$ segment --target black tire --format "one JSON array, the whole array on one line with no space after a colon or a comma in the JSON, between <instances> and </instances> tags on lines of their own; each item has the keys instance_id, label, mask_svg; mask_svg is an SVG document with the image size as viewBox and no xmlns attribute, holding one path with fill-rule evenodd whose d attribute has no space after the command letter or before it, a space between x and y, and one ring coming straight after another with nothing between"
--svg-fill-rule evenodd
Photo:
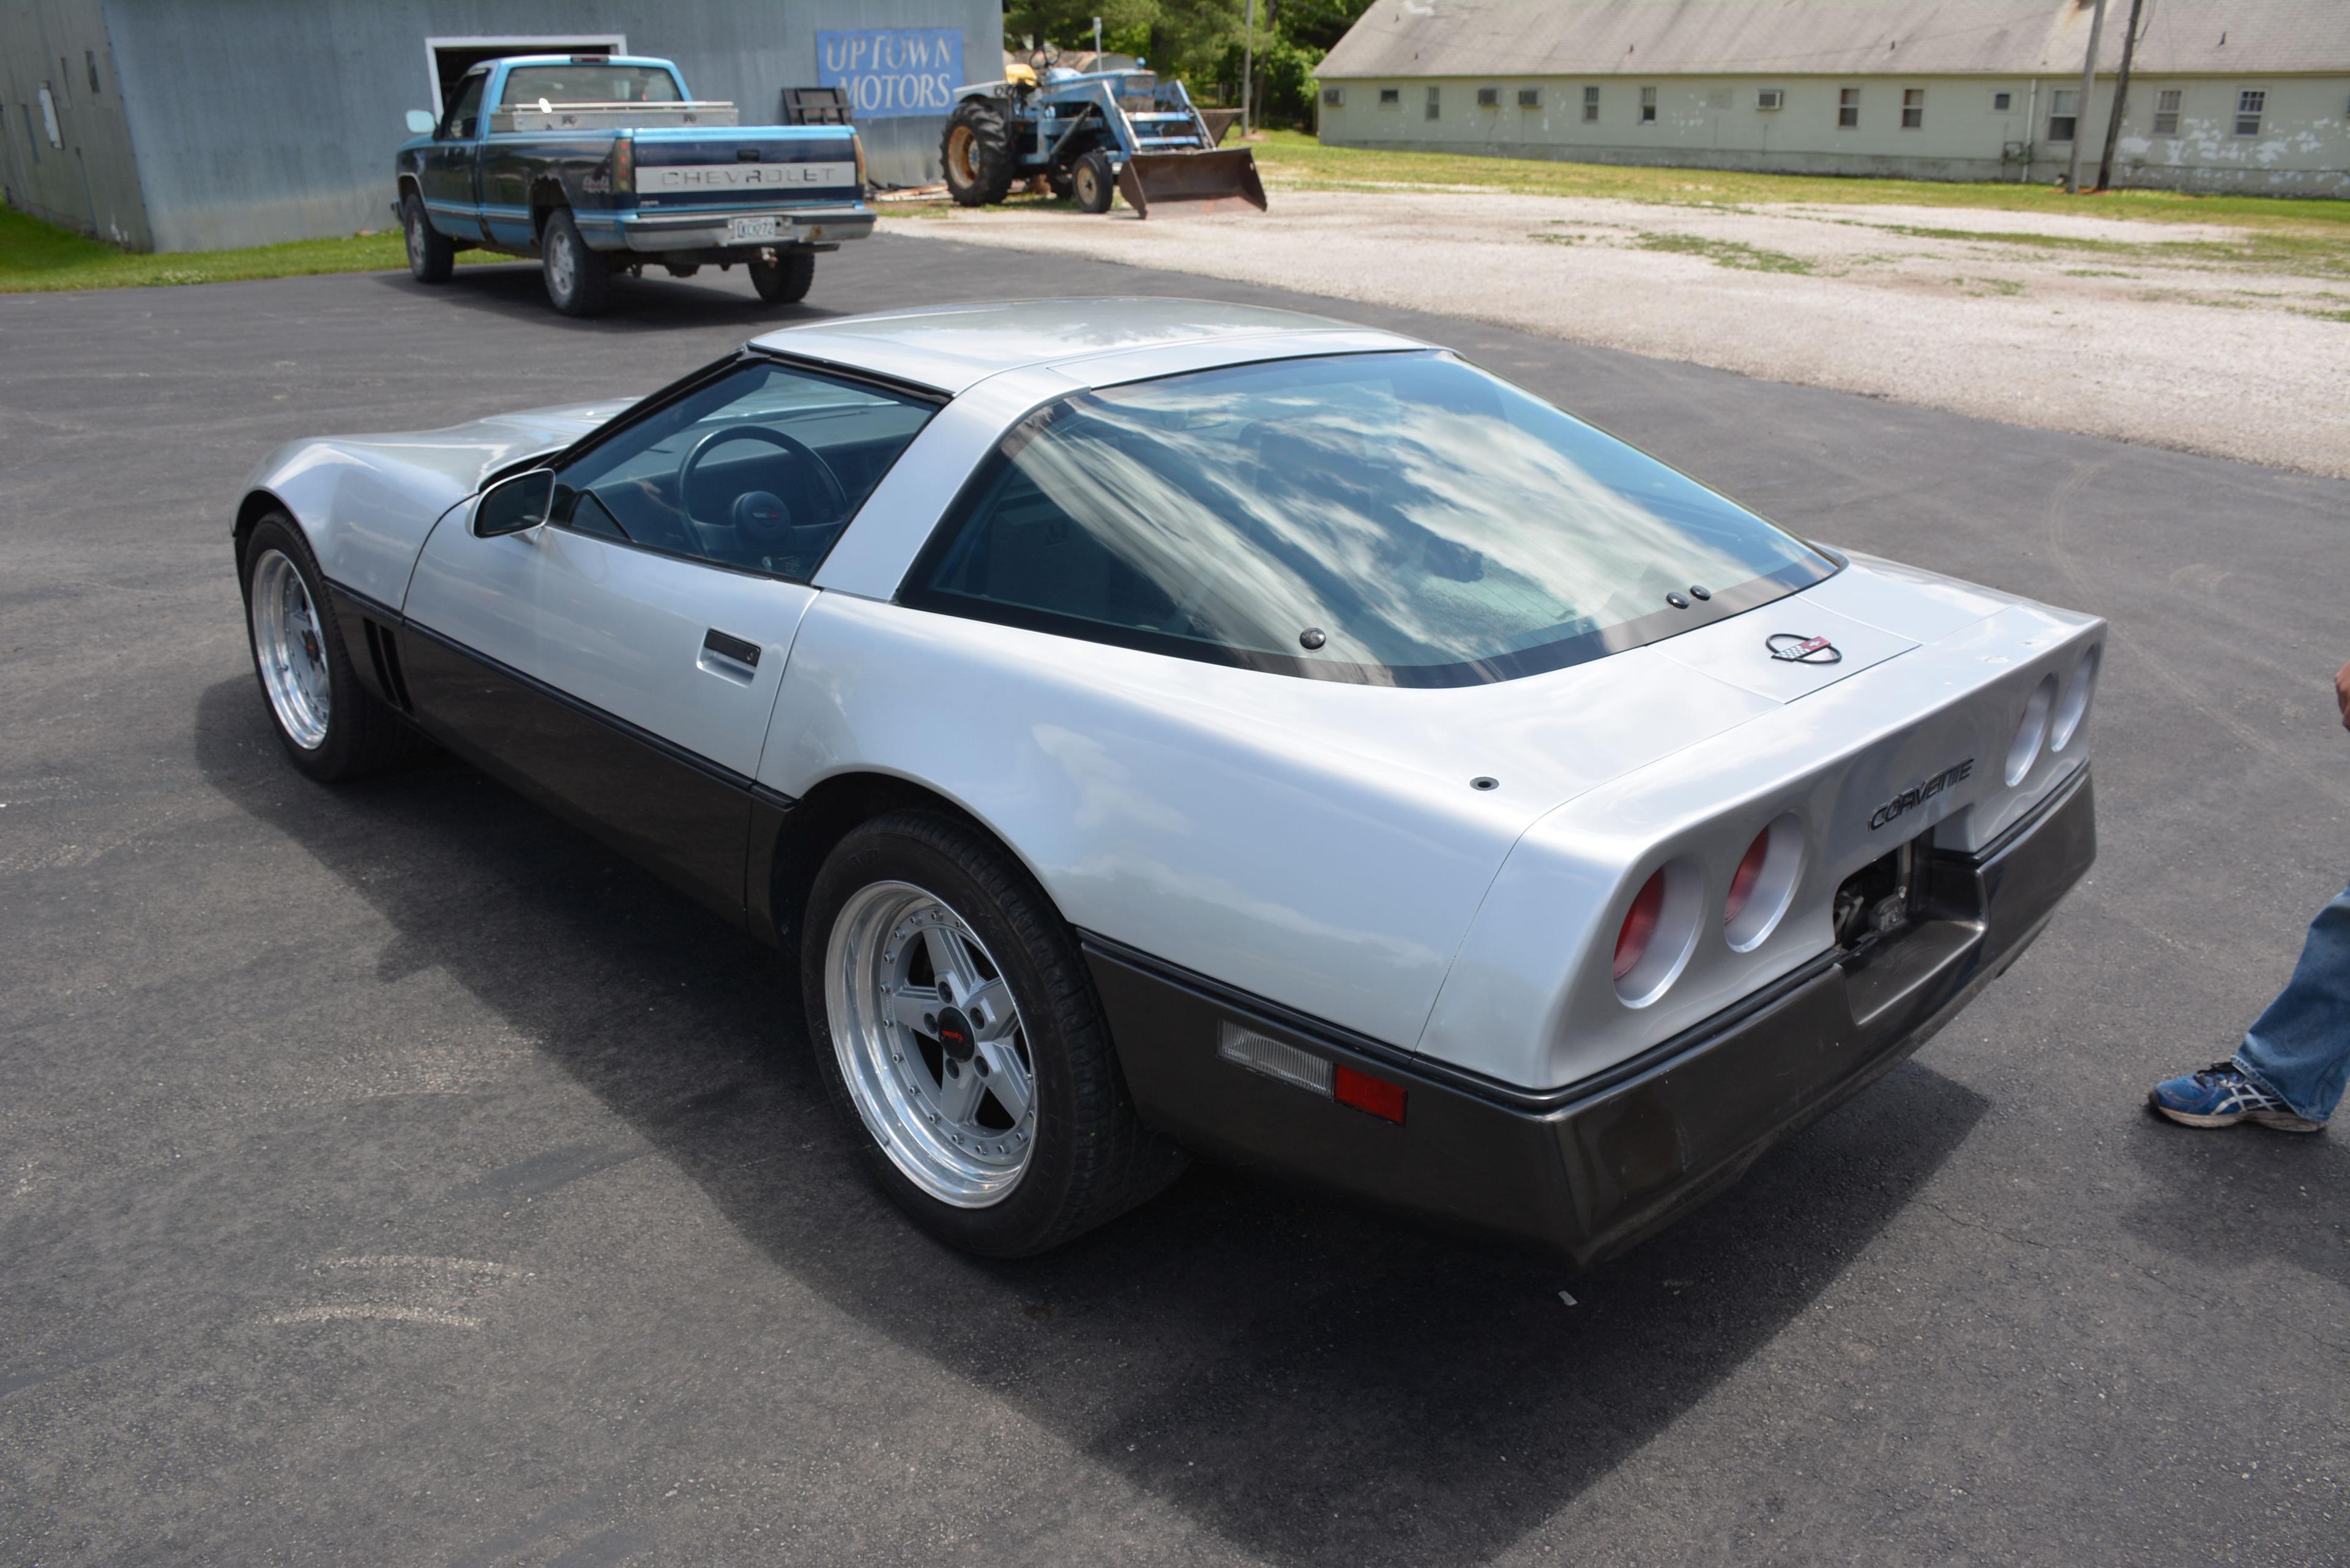
<instances>
[{"instance_id":1,"label":"black tire","mask_svg":"<svg viewBox=\"0 0 2350 1568\"><path fill-rule=\"evenodd\" d=\"M593 317L609 306L613 290L612 275L605 257L586 244L567 207L552 213L541 231L542 269L549 299L558 312L575 317Z\"/></svg>"},{"instance_id":2,"label":"black tire","mask_svg":"<svg viewBox=\"0 0 2350 1568\"><path fill-rule=\"evenodd\" d=\"M1075 187L1073 176L1066 171L1055 170L1046 176L1046 182L1051 194L1055 199L1066 201L1073 199Z\"/></svg>"},{"instance_id":3,"label":"black tire","mask_svg":"<svg viewBox=\"0 0 2350 1568\"><path fill-rule=\"evenodd\" d=\"M330 781L355 777L414 760L432 751L432 742L361 682L318 566L298 527L282 512L269 514L255 525L244 550L242 590L246 612L248 640L265 709L293 765L314 780ZM278 571L277 561L285 562L299 583L316 621L317 655L326 667L328 699L323 737L306 745L281 714L265 668L263 617L274 608L255 592Z\"/></svg>"},{"instance_id":4,"label":"black tire","mask_svg":"<svg viewBox=\"0 0 2350 1568\"><path fill-rule=\"evenodd\" d=\"M1072 196L1080 211L1096 214L1107 213L1116 191L1116 174L1106 154L1097 149L1077 160L1072 171Z\"/></svg>"},{"instance_id":5,"label":"black tire","mask_svg":"<svg viewBox=\"0 0 2350 1568\"><path fill-rule=\"evenodd\" d=\"M803 250L786 250L778 253L775 261L754 260L747 267L753 285L763 300L777 304L797 303L805 298L812 285L816 253Z\"/></svg>"},{"instance_id":6,"label":"black tire","mask_svg":"<svg viewBox=\"0 0 2350 1568\"><path fill-rule=\"evenodd\" d=\"M412 276L421 283L436 284L448 281L452 276L456 245L432 227L426 209L417 192L411 188L403 193L400 205L407 254Z\"/></svg>"},{"instance_id":7,"label":"black tire","mask_svg":"<svg viewBox=\"0 0 2350 1568\"><path fill-rule=\"evenodd\" d=\"M1179 1176L1188 1161L1180 1147L1143 1126L1131 1103L1088 971L1068 929L1041 888L999 844L966 824L932 813L906 809L871 820L852 830L828 856L812 886L802 931L800 971L811 1043L821 1073L877 1182L917 1225L951 1245L983 1256L1024 1257L1047 1251L1144 1201ZM895 1165L860 1114L836 1048L827 979L834 929L852 897L878 883L907 883L951 907L993 957L1019 1010L1034 1068L1035 1143L1016 1184L987 1207L956 1207L925 1191Z\"/></svg>"},{"instance_id":8,"label":"black tire","mask_svg":"<svg viewBox=\"0 0 2350 1568\"><path fill-rule=\"evenodd\" d=\"M970 208L1002 202L1014 177L1007 118L1001 105L989 99L965 99L951 113L941 141L941 162L950 193L954 202Z\"/></svg>"}]
</instances>

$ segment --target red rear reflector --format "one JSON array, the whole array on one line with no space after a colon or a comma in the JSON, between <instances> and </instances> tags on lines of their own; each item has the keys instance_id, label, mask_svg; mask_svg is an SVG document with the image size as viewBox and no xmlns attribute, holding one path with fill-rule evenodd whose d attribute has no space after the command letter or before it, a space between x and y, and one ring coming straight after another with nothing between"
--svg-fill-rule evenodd
<instances>
[{"instance_id":1,"label":"red rear reflector","mask_svg":"<svg viewBox=\"0 0 2350 1568\"><path fill-rule=\"evenodd\" d=\"M1649 878L1638 894L1620 928L1614 952L1613 977L1620 981L1639 963L1656 930L1664 898L1664 875L1661 868Z\"/></svg>"},{"instance_id":2,"label":"red rear reflector","mask_svg":"<svg viewBox=\"0 0 2350 1568\"><path fill-rule=\"evenodd\" d=\"M1723 917L1725 925L1734 922L1746 906L1767 859L1771 833L1767 826L1752 843L1733 875L1726 898Z\"/></svg>"},{"instance_id":3,"label":"red rear reflector","mask_svg":"<svg viewBox=\"0 0 2350 1568\"><path fill-rule=\"evenodd\" d=\"M1343 1064L1336 1064L1332 1087L1333 1097L1338 1102L1401 1126L1405 1120L1407 1091L1404 1087L1380 1080Z\"/></svg>"}]
</instances>

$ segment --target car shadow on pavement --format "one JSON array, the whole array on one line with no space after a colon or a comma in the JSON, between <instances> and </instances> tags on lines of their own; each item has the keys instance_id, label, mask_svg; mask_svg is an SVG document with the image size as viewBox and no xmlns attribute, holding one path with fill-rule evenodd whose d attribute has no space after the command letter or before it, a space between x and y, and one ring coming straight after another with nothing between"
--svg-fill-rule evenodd
<instances>
[{"instance_id":1,"label":"car shadow on pavement","mask_svg":"<svg viewBox=\"0 0 2350 1568\"><path fill-rule=\"evenodd\" d=\"M437 967L623 1120L784 1273L1257 1557L1302 1565L1482 1561L1503 1551L1616 1468L1772 1342L1919 1190L1987 1108L1975 1092L1913 1063L1758 1164L1742 1183L1626 1258L1578 1274L1557 1262L1415 1230L1385 1216L1202 1166L1150 1204L1049 1256L1014 1263L972 1260L938 1247L903 1221L860 1174L814 1070L779 962L731 929L484 776L451 761L347 786L320 788L286 766L248 676L210 687L196 713L195 757L220 794L328 867L390 926L377 980ZM461 1170L425 1201L450 1207L508 1177ZM565 1153L518 1149L516 1173Z\"/></svg>"},{"instance_id":2,"label":"car shadow on pavement","mask_svg":"<svg viewBox=\"0 0 2350 1568\"><path fill-rule=\"evenodd\" d=\"M738 274L718 274L713 267L705 275L716 286L651 273L642 278L616 278L609 308L598 316L584 318L563 316L549 302L538 264L529 262L459 266L448 283L427 286L401 271L372 275L382 286L406 294L428 296L449 306L576 332L666 331L718 327L743 337L841 314L807 304L768 304L749 291L747 284L726 286Z\"/></svg>"},{"instance_id":3,"label":"car shadow on pavement","mask_svg":"<svg viewBox=\"0 0 2350 1568\"><path fill-rule=\"evenodd\" d=\"M2339 1195L2350 1189L2350 1155L2328 1134L2294 1135L2249 1126L2220 1130L2180 1127L2147 1115L2125 1134L2125 1149L2144 1177L2137 1189L2148 1194L2124 1220L2125 1230L2157 1251L2208 1267L2244 1266L2266 1260L2282 1261L2337 1285L2350 1286L2350 1227L2339 1210Z\"/></svg>"}]
</instances>

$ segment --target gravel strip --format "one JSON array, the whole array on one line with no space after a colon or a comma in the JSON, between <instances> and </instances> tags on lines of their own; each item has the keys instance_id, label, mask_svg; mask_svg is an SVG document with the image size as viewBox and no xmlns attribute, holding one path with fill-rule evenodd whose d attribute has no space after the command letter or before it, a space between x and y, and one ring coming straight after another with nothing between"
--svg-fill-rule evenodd
<instances>
[{"instance_id":1,"label":"gravel strip","mask_svg":"<svg viewBox=\"0 0 2350 1568\"><path fill-rule=\"evenodd\" d=\"M2350 276L2306 276L2230 257L2247 234L2233 228L1944 208L1806 205L1711 208L1420 189L1365 192L1275 189L1271 213L1137 220L1122 206L1107 218L1035 207L932 212L899 224L901 233L1159 267L1483 321L1566 339L2053 430L2103 436L2345 478L2350 467Z\"/></svg>"}]
</instances>

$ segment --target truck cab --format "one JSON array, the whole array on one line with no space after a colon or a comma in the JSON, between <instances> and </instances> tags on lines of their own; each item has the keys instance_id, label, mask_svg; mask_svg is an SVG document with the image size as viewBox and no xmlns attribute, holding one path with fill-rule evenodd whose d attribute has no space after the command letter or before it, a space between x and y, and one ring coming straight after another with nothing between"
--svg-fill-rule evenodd
<instances>
[{"instance_id":1,"label":"truck cab","mask_svg":"<svg viewBox=\"0 0 2350 1568\"><path fill-rule=\"evenodd\" d=\"M875 214L865 200L863 149L852 127L838 125L740 127L733 104L694 99L674 63L655 57L581 54L514 57L482 62L462 78L442 112L410 111L411 138L396 154L397 203L413 275L425 283L446 281L458 249L480 249L541 259L552 303L567 314L589 315L608 305L612 276L656 264L682 277L704 265L745 265L763 299L789 303L806 296L816 254L870 234Z\"/></svg>"}]
</instances>

